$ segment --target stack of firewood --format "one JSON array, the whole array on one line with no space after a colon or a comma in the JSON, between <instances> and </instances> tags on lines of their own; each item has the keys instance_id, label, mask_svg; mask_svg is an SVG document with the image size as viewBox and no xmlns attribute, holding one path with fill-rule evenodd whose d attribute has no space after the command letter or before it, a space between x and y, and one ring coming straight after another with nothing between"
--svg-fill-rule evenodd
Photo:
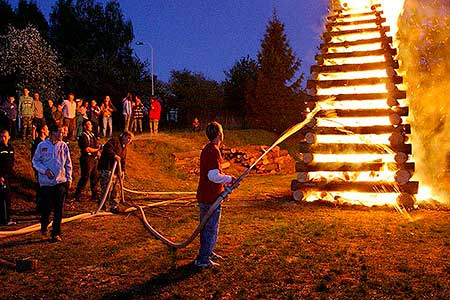
<instances>
[{"instance_id":1,"label":"stack of firewood","mask_svg":"<svg viewBox=\"0 0 450 300\"><path fill-rule=\"evenodd\" d=\"M240 173L251 166L266 150L269 147L258 145L251 145L242 147L230 148L226 146L221 148L222 158L222 168L223 170L231 168ZM276 173L289 174L295 172L295 160L289 155L287 150L282 150L278 147L274 147L271 151L264 156L252 169L251 174L278 174ZM172 153L174 164L178 169L190 174L199 175L199 159L201 151L199 149L194 151Z\"/></svg>"},{"instance_id":2,"label":"stack of firewood","mask_svg":"<svg viewBox=\"0 0 450 300\"><path fill-rule=\"evenodd\" d=\"M268 153L252 168L252 173L263 174L270 173L268 174L282 173L286 174L295 172L295 160L289 155L287 150L282 150L277 146ZM235 165L237 164L246 168L251 167L268 148L267 146L259 145L250 145L236 148L229 148L225 147L221 149L222 153L223 159Z\"/></svg>"}]
</instances>

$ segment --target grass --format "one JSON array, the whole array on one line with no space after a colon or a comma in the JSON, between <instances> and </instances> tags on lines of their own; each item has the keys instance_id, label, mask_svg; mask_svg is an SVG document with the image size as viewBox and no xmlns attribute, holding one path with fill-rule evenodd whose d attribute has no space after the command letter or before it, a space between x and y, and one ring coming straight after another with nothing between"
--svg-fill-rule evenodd
<instances>
[{"instance_id":1,"label":"grass","mask_svg":"<svg viewBox=\"0 0 450 300\"><path fill-rule=\"evenodd\" d=\"M324 203L295 203L290 200L289 183L296 175L248 176L224 204L217 251L226 258L219 268L201 271L192 266L198 247L198 238L187 248L172 252L150 236L135 213L88 219L62 225L64 242L55 244L42 242L38 233L0 239L0 258L10 261L31 257L39 260L37 271L21 273L5 268L0 268L0 280L3 284L0 299L450 299L450 261L449 257L450 233L449 210L442 206L439 210L421 209L411 213L412 221L386 207L335 206ZM150 138L139 138L129 147L126 184L140 190L161 191L195 191L198 179L190 174L184 174L172 165L170 153L200 149L205 142L203 135L178 132ZM150 223L173 239L179 241L190 235L198 222L198 209L194 204L147 209ZM25 183L14 185L13 215L20 223L18 227L32 224L38 220L33 211L32 173L28 171L28 148L16 146L18 160L16 169ZM275 139L271 133L247 131L226 131L225 136L228 145L268 144ZM66 206L65 216L93 210L95 205L87 200L83 202ZM159 200L135 197L137 203ZM73 159L77 162L77 150L74 144L72 151Z\"/></svg>"}]
</instances>

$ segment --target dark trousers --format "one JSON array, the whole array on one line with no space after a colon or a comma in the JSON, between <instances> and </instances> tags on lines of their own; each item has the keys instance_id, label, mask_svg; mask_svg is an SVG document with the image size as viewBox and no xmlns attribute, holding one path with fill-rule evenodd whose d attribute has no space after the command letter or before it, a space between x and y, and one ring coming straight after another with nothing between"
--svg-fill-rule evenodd
<instances>
[{"instance_id":1,"label":"dark trousers","mask_svg":"<svg viewBox=\"0 0 450 300\"><path fill-rule=\"evenodd\" d=\"M64 118L63 120L63 124L64 126L68 126L68 139L73 140L74 140L75 133L76 127L76 118Z\"/></svg>"},{"instance_id":2,"label":"dark trousers","mask_svg":"<svg viewBox=\"0 0 450 300\"><path fill-rule=\"evenodd\" d=\"M90 181L90 185L91 193L93 199L97 200L98 196L99 189L98 184L99 178L97 168L98 160L93 156L80 156L80 162L81 176L76 188L75 197L76 198L80 197L82 191L85 187L88 181Z\"/></svg>"},{"instance_id":3,"label":"dark trousers","mask_svg":"<svg viewBox=\"0 0 450 300\"><path fill-rule=\"evenodd\" d=\"M53 186L42 186L41 188L43 199L42 197L41 214L40 222L41 224L41 231L45 233L50 222L50 214L53 209L53 214L52 237L61 234L61 225L65 195L67 188L67 183L61 183Z\"/></svg>"},{"instance_id":4,"label":"dark trousers","mask_svg":"<svg viewBox=\"0 0 450 300\"><path fill-rule=\"evenodd\" d=\"M6 178L5 184L2 186L0 186L0 224L2 225L6 225L10 220L11 200L10 195L10 191L9 182Z\"/></svg>"},{"instance_id":5,"label":"dark trousers","mask_svg":"<svg viewBox=\"0 0 450 300\"><path fill-rule=\"evenodd\" d=\"M13 120L9 119L9 125L8 123L9 131L10 135L12 140L16 139L17 133L17 124L16 120Z\"/></svg>"}]
</instances>

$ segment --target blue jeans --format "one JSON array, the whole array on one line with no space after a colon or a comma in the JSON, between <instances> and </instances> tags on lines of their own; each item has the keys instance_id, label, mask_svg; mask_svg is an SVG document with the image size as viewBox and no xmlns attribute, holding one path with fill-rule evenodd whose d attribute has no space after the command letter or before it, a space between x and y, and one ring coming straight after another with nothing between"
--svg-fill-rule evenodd
<instances>
[{"instance_id":1,"label":"blue jeans","mask_svg":"<svg viewBox=\"0 0 450 300\"><path fill-rule=\"evenodd\" d=\"M200 234L200 247L199 252L197 257L197 261L202 264L206 264L210 261L210 257L216 244L218 235L219 225L221 210L220 204L217 209L213 213L205 225L203 229ZM211 205L199 203L200 211L200 222L204 219Z\"/></svg>"},{"instance_id":2,"label":"blue jeans","mask_svg":"<svg viewBox=\"0 0 450 300\"><path fill-rule=\"evenodd\" d=\"M107 137L107 130L109 126L109 137L112 137L112 117L110 116L108 117L103 117L103 137Z\"/></svg>"}]
</instances>

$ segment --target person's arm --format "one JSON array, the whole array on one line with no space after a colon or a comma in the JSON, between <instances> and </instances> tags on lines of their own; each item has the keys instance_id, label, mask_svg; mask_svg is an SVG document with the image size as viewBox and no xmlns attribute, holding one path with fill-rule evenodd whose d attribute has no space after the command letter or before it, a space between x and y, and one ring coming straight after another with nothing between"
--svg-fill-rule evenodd
<instances>
[{"instance_id":1,"label":"person's arm","mask_svg":"<svg viewBox=\"0 0 450 300\"><path fill-rule=\"evenodd\" d=\"M233 177L228 175L221 174L218 169L213 169L208 171L208 179L213 182L217 184L225 184L230 183L233 181Z\"/></svg>"},{"instance_id":2,"label":"person's arm","mask_svg":"<svg viewBox=\"0 0 450 300\"><path fill-rule=\"evenodd\" d=\"M70 155L69 147L66 145L65 144L64 150L65 156L66 158L64 167L65 169L66 178L69 187L71 186L72 178L72 163Z\"/></svg>"},{"instance_id":3,"label":"person's arm","mask_svg":"<svg viewBox=\"0 0 450 300\"><path fill-rule=\"evenodd\" d=\"M45 166L42 160L42 156L41 151L42 143L39 143L32 159L32 164L33 166L36 171L42 174L46 174L47 169L48 169L46 165Z\"/></svg>"}]
</instances>

